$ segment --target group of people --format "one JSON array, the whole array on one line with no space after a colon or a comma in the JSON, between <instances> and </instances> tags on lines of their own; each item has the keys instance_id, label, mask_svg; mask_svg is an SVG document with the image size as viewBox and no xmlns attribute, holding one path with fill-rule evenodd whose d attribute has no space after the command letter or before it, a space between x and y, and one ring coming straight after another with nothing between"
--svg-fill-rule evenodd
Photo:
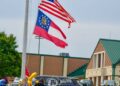
<instances>
[{"instance_id":1,"label":"group of people","mask_svg":"<svg viewBox=\"0 0 120 86\"><path fill-rule=\"evenodd\" d=\"M8 82L6 78L2 79L0 79L0 86L6 86L6 85Z\"/></svg>"},{"instance_id":2,"label":"group of people","mask_svg":"<svg viewBox=\"0 0 120 86\"><path fill-rule=\"evenodd\" d=\"M32 85L37 86L45 86L45 82L44 84L45 81L43 79L39 80L32 81L32 82L33 83L29 84L26 79L24 79L18 83L18 86L34 86ZM1 85L0 84L0 86L1 86Z\"/></svg>"}]
</instances>

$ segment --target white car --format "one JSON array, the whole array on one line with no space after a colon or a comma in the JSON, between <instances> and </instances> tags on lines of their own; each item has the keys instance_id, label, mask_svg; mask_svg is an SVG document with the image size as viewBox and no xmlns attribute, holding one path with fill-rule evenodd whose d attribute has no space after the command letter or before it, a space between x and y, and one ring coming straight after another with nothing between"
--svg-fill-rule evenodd
<instances>
[{"instance_id":1,"label":"white car","mask_svg":"<svg viewBox=\"0 0 120 86\"><path fill-rule=\"evenodd\" d=\"M85 80L80 80L80 82L81 82L83 86L93 86L93 84L92 80L83 79Z\"/></svg>"},{"instance_id":2,"label":"white car","mask_svg":"<svg viewBox=\"0 0 120 86\"><path fill-rule=\"evenodd\" d=\"M18 86L19 82L23 80L17 77L16 76L12 84L10 85L13 86Z\"/></svg>"},{"instance_id":3,"label":"white car","mask_svg":"<svg viewBox=\"0 0 120 86\"><path fill-rule=\"evenodd\" d=\"M114 80L104 80L101 84L101 86L116 86L116 84Z\"/></svg>"}]
</instances>

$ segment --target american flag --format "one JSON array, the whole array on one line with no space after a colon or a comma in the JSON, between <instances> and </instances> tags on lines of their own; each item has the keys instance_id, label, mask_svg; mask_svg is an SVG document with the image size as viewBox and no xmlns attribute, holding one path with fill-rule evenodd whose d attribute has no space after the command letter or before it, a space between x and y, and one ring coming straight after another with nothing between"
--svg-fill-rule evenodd
<instances>
[{"instance_id":1,"label":"american flag","mask_svg":"<svg viewBox=\"0 0 120 86\"><path fill-rule=\"evenodd\" d=\"M37 7L57 17L69 23L69 24L76 21L75 20L64 8L63 8L57 0L42 0L39 6Z\"/></svg>"}]
</instances>

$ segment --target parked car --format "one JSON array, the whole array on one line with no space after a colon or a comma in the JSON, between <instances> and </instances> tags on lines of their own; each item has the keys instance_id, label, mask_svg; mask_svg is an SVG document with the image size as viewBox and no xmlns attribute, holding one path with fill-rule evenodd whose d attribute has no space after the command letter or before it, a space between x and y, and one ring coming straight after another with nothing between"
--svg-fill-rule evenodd
<instances>
[{"instance_id":1,"label":"parked car","mask_svg":"<svg viewBox=\"0 0 120 86\"><path fill-rule=\"evenodd\" d=\"M18 86L19 82L23 80L17 77L16 76L14 80L11 84L11 86Z\"/></svg>"},{"instance_id":2,"label":"parked car","mask_svg":"<svg viewBox=\"0 0 120 86\"><path fill-rule=\"evenodd\" d=\"M60 76L62 77L58 76L39 76L35 78L37 79L35 80L39 80L43 79L44 81L45 86L82 86L78 84L76 80L72 79L69 77L64 77Z\"/></svg>"},{"instance_id":3,"label":"parked car","mask_svg":"<svg viewBox=\"0 0 120 86\"><path fill-rule=\"evenodd\" d=\"M83 86L93 86L93 84L92 80L83 79L85 80L80 80L80 84L81 82Z\"/></svg>"},{"instance_id":4,"label":"parked car","mask_svg":"<svg viewBox=\"0 0 120 86\"><path fill-rule=\"evenodd\" d=\"M101 84L101 86L116 86L116 84L114 80L104 80Z\"/></svg>"}]
</instances>

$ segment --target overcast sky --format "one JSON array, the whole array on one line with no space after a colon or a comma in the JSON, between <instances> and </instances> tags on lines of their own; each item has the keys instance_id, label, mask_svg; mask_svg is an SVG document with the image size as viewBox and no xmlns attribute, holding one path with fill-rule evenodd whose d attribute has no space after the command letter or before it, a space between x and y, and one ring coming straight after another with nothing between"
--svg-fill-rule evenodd
<instances>
[{"instance_id":1,"label":"overcast sky","mask_svg":"<svg viewBox=\"0 0 120 86\"><path fill-rule=\"evenodd\" d=\"M64 52L68 53L71 55L69 56L82 57L89 57L91 56L93 51L96 46L97 43L100 38L112 39L116 39L120 40L120 0L58 0L69 13L75 18L76 21L77 22L72 24L70 29L67 29L67 23L48 14L47 15L51 17L56 23L63 30L67 37L67 40L64 40L68 43L68 47L67 47L64 49L57 47L52 43L44 39L41 40L40 47L40 53L45 54L59 55L59 53ZM4 31L5 33L9 34L11 33L15 35L17 39L17 44L19 45L18 49L20 52L22 51L23 37L24 22L25 10L25 0L1 0L0 3L0 32ZM32 33L34 29L35 24L37 15L37 11L38 11L37 7L40 2L40 0L30 0L29 15L29 24L28 33L29 33L28 37L28 41L27 52L34 53L38 53L38 41L39 40L35 39L35 35L33 34Z\"/></svg>"}]
</instances>

